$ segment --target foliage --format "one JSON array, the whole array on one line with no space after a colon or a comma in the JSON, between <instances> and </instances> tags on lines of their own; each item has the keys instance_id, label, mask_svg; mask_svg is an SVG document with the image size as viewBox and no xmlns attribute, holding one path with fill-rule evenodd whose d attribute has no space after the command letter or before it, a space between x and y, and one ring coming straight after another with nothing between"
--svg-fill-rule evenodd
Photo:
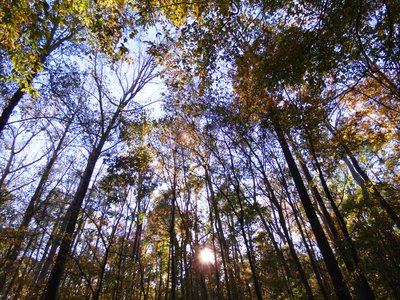
<instances>
[{"instance_id":1,"label":"foliage","mask_svg":"<svg viewBox=\"0 0 400 300\"><path fill-rule=\"evenodd\" d=\"M116 0L52 1L37 0L0 3L0 67L2 103L0 157L0 293L2 298L85 299L334 299L395 299L400 298L399 115L399 8L394 1L224 1L126 1ZM203 262L198 255L204 247L216 260ZM151 112L152 104L163 102L156 117Z\"/></svg>"}]
</instances>

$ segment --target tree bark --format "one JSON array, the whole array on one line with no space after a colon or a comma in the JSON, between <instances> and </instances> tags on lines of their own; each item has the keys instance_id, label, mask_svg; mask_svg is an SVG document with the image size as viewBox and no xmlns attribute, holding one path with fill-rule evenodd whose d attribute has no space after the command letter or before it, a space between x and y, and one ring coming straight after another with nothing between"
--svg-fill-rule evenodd
<instances>
[{"instance_id":1,"label":"tree bark","mask_svg":"<svg viewBox=\"0 0 400 300\"><path fill-rule=\"evenodd\" d=\"M342 300L349 299L353 299L345 282L337 261L326 237L312 204L303 181L285 137L282 129L279 125L277 120L273 120L273 126L288 166L306 214L312 228L327 269L332 281L337 297Z\"/></svg>"},{"instance_id":2,"label":"tree bark","mask_svg":"<svg viewBox=\"0 0 400 300\"><path fill-rule=\"evenodd\" d=\"M20 101L25 93L22 90L22 88L18 88L18 90L16 91L8 102L2 113L0 117L0 135L7 123L13 111ZM31 79L28 83L30 85L32 81Z\"/></svg>"},{"instance_id":3,"label":"tree bark","mask_svg":"<svg viewBox=\"0 0 400 300\"><path fill-rule=\"evenodd\" d=\"M333 220L330 221L334 229L333 231L337 246L344 260L346 267L354 279L355 285L355 292L358 296L359 299L376 299L366 277L360 266L360 260L353 242L347 229L346 223L336 204L328 187L320 165L310 136L309 137L309 142L312 156L314 160L323 189L326 196L330 203L342 234L339 233L334 225ZM304 168L306 175L312 182L311 176L306 166ZM315 187L316 196L320 198L321 204L324 204L318 191ZM344 246L341 242L342 236L344 239ZM327 211L327 213L330 218L330 214Z\"/></svg>"},{"instance_id":4,"label":"tree bark","mask_svg":"<svg viewBox=\"0 0 400 300\"><path fill-rule=\"evenodd\" d=\"M100 155L100 151L105 141L103 138L104 142L93 150L89 157L86 167L81 179L73 200L67 212L69 216L65 232L62 237L59 253L58 253L55 264L50 275L46 290L43 296L43 300L49 300L57 298L60 283L67 261L72 240L82 203L84 199L97 161Z\"/></svg>"},{"instance_id":5,"label":"tree bark","mask_svg":"<svg viewBox=\"0 0 400 300\"><path fill-rule=\"evenodd\" d=\"M97 146L93 149L88 158L86 166L79 183L78 187L71 204L67 211L68 219L65 232L63 234L61 241L60 249L58 254L48 282L46 290L42 298L46 300L56 299L62 275L64 271L73 239L75 228L83 201L86 195L95 166L103 148L117 119L120 114L121 110L119 107L114 113L106 129L102 135Z\"/></svg>"}]
</instances>

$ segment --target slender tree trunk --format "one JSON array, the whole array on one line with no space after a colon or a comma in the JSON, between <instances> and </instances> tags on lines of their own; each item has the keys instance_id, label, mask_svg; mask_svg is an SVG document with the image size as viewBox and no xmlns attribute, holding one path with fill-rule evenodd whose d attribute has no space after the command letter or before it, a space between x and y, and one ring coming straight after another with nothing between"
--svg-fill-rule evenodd
<instances>
[{"instance_id":1,"label":"slender tree trunk","mask_svg":"<svg viewBox=\"0 0 400 300\"><path fill-rule=\"evenodd\" d=\"M258 278L255 265L253 258L252 252L245 228L244 218L244 214L242 196L240 190L240 184L238 179L234 173L235 184L235 188L236 196L240 206L240 210L239 214L235 213L238 219L240 226L246 249L246 253L249 263L252 275L255 290L256 294L258 300L262 300L262 294L261 289ZM232 154L230 152L231 162L231 166L233 173L234 169L232 158ZM226 197L228 200L229 201L228 197ZM234 211L234 207L233 208Z\"/></svg>"},{"instance_id":2,"label":"slender tree trunk","mask_svg":"<svg viewBox=\"0 0 400 300\"><path fill-rule=\"evenodd\" d=\"M111 119L105 129L102 133L97 145L94 148L89 155L87 163L72 201L67 211L68 219L65 232L63 234L61 241L60 249L58 254L48 282L46 290L42 298L45 300L55 299L57 296L61 280L67 261L74 235L76 226L83 201L86 195L95 166L104 146L124 107L122 103L114 112Z\"/></svg>"},{"instance_id":3,"label":"slender tree trunk","mask_svg":"<svg viewBox=\"0 0 400 300\"><path fill-rule=\"evenodd\" d=\"M31 198L23 216L20 226L18 228L18 237L21 241L21 243L16 244L7 255L4 260L5 260L6 264L2 267L5 271L1 277L0 275L0 292L3 288L3 285L6 280L7 273L11 273L14 268L12 266L17 258L22 246L27 233L29 224L34 216L36 210L36 206L37 202L39 202L43 192L44 187L47 182L54 164L63 145L71 124L73 119L71 118L64 131L62 136L59 141L58 144L51 157L44 169L38 184L32 197Z\"/></svg>"},{"instance_id":4,"label":"slender tree trunk","mask_svg":"<svg viewBox=\"0 0 400 300\"><path fill-rule=\"evenodd\" d=\"M315 255L308 245L308 242L306 238L301 224L298 216L298 212L291 200L288 201L290 201L290 205L293 210L293 212L295 219L296 224L299 230L300 235L302 239L308 255L310 260L310 263L316 277L318 285L322 295L325 300L328 300L329 298L327 291L321 276L320 270L317 265L317 263L315 259Z\"/></svg>"},{"instance_id":5,"label":"slender tree trunk","mask_svg":"<svg viewBox=\"0 0 400 300\"><path fill-rule=\"evenodd\" d=\"M283 268L285 275L287 285L287 289L292 299L294 298L291 282L292 276L288 265L282 251L278 245L271 231L270 226L265 219L264 214L261 210L260 206L257 200L255 176L252 171L253 184L254 190L253 195L253 206L258 214L264 227L267 232L267 234L273 245L274 249L278 256L280 263ZM242 152L245 153L251 165L252 163L261 173L262 177L267 183L266 185L272 189L267 177L260 158L255 152L252 147L252 146L247 139L244 139L251 152L255 157L260 165L258 168L253 161L251 155L246 153L245 149L242 149ZM251 169L251 166L248 168Z\"/></svg>"},{"instance_id":6,"label":"slender tree trunk","mask_svg":"<svg viewBox=\"0 0 400 300\"><path fill-rule=\"evenodd\" d=\"M335 202L330 192L317 157L315 151L310 135L308 136L312 157L313 157L324 192L332 208L339 225L339 227L344 238L344 245L342 245L341 240L342 235L339 234L339 232L335 232L336 238L337 239L336 243L341 253L347 268L354 279L355 285L355 291L359 299L375 299L374 294L360 265L360 260L353 242L347 229L346 223ZM305 166L306 176L312 178ZM318 197L322 199L321 196Z\"/></svg>"},{"instance_id":7,"label":"slender tree trunk","mask_svg":"<svg viewBox=\"0 0 400 300\"><path fill-rule=\"evenodd\" d=\"M9 299L9 296L11 292L15 281L16 281L19 274L18 269L13 268L9 273L10 279L9 283L4 287L5 291L3 295L2 300L5 300ZM30 247L34 240L34 236L31 236L29 239L24 251L23 252L23 257L25 257ZM26 264L21 274L26 274L26 271L28 267ZM32 255L32 251L30 255L27 259L31 259ZM22 281L24 280L24 275L19 279ZM13 296L16 297L16 295Z\"/></svg>"},{"instance_id":8,"label":"slender tree trunk","mask_svg":"<svg viewBox=\"0 0 400 300\"><path fill-rule=\"evenodd\" d=\"M362 169L358 162L351 152L349 148L345 145L343 145L344 150L345 148L346 153L349 157L354 167L363 179L367 188L371 193L375 199L377 199L379 203L399 229L400 229L400 218L393 209L392 207L386 200L378 190L369 177Z\"/></svg>"},{"instance_id":9,"label":"slender tree trunk","mask_svg":"<svg viewBox=\"0 0 400 300\"><path fill-rule=\"evenodd\" d=\"M308 194L302 178L296 164L286 140L283 131L275 119L273 125L278 138L278 141L282 149L291 174L306 214L312 228L329 274L333 283L336 295L340 299L353 299L345 282L337 261L326 237Z\"/></svg>"},{"instance_id":10,"label":"slender tree trunk","mask_svg":"<svg viewBox=\"0 0 400 300\"><path fill-rule=\"evenodd\" d=\"M282 208L277 199L270 183L264 171L263 177L268 190L271 201L274 205L278 212L279 222L283 230L285 238L288 244L291 255L294 261L298 271L300 275L301 281L305 288L308 299L314 299L314 297L305 272L302 266L295 249L294 245L290 236L289 231L286 225L286 221L282 211Z\"/></svg>"},{"instance_id":11,"label":"slender tree trunk","mask_svg":"<svg viewBox=\"0 0 400 300\"><path fill-rule=\"evenodd\" d=\"M125 231L125 234L122 238L122 242L118 252L119 257L118 262L118 267L117 280L116 282L114 291L113 296L114 299L120 299L120 290L124 290L124 276L122 276L122 275L126 269L126 255L127 250L125 250L125 243L130 237L132 230L134 221L132 220L129 225L129 227L127 231ZM127 223L129 218L128 215L125 219L126 224ZM132 212L132 217L134 214L134 212Z\"/></svg>"},{"instance_id":12,"label":"slender tree trunk","mask_svg":"<svg viewBox=\"0 0 400 300\"><path fill-rule=\"evenodd\" d=\"M303 163L301 163L305 176L313 191L313 193L326 219L333 236L335 244L339 251L347 269L351 275L352 281L354 281L355 291L358 299L376 299L369 284L364 274L358 265L354 265L359 263L358 257L351 254L342 242L342 238L336 228L333 220L328 211L322 198L317 189L313 183L312 177L308 170L307 166ZM344 240L345 244L348 244L348 240ZM354 263L350 257L353 256L353 261L355 257ZM350 241L351 245L353 243Z\"/></svg>"},{"instance_id":13,"label":"slender tree trunk","mask_svg":"<svg viewBox=\"0 0 400 300\"><path fill-rule=\"evenodd\" d=\"M23 216L21 223L18 230L25 233L35 213L35 207L37 203L40 199L43 192L44 187L48 180L51 171L55 163L62 148L70 126L72 122L72 119L70 119L58 143L56 148L53 152L50 159L45 167L43 171L39 182L32 197L31 198ZM18 252L20 249L14 249ZM24 239L24 235L20 238Z\"/></svg>"},{"instance_id":14,"label":"slender tree trunk","mask_svg":"<svg viewBox=\"0 0 400 300\"><path fill-rule=\"evenodd\" d=\"M87 164L71 204L67 212L68 217L67 222L66 229L62 236L60 248L57 258L49 279L46 290L42 298L48 300L57 298L58 289L67 260L75 231L75 229L82 204L89 186L90 181L97 161L101 153L101 151L110 133L113 123L118 115L114 114L113 119L107 129L100 139L98 146L93 149L89 156Z\"/></svg>"},{"instance_id":15,"label":"slender tree trunk","mask_svg":"<svg viewBox=\"0 0 400 300\"><path fill-rule=\"evenodd\" d=\"M68 257L73 235L75 230L75 226L77 222L81 206L85 197L95 165L100 155L100 151L102 147L96 147L89 157L88 162L72 202L68 210L69 217L65 232L62 238L59 252L48 282L46 291L43 299L47 300L56 299L58 293L58 289L65 267Z\"/></svg>"},{"instance_id":16,"label":"slender tree trunk","mask_svg":"<svg viewBox=\"0 0 400 300\"><path fill-rule=\"evenodd\" d=\"M0 179L0 208L5 201L6 198L3 194L2 196L3 190L3 186L5 182L6 178L10 173L11 169L16 153L15 149L16 145L16 136L14 136L10 149L10 155L7 160L7 162L5 166L2 171L2 175ZM1 287L0 290L1 292Z\"/></svg>"},{"instance_id":17,"label":"slender tree trunk","mask_svg":"<svg viewBox=\"0 0 400 300\"><path fill-rule=\"evenodd\" d=\"M369 200L370 198L370 196L367 188L364 181L361 177L356 171L347 156L345 156L344 155L343 160L347 166L355 182L361 189L362 195L364 200Z\"/></svg>"},{"instance_id":18,"label":"slender tree trunk","mask_svg":"<svg viewBox=\"0 0 400 300\"><path fill-rule=\"evenodd\" d=\"M289 231L286 225L286 221L282 211L282 208L269 181L268 177L262 165L258 169L261 173L263 179L267 190L267 196L271 202L278 212L279 223L281 226L284 233L285 238L288 244L290 252L300 276L301 281L306 291L307 297L309 299L314 299L314 297L305 272L301 264L297 254L291 238L289 234ZM257 155L256 158L261 165L261 161ZM247 157L251 160L250 156Z\"/></svg>"},{"instance_id":19,"label":"slender tree trunk","mask_svg":"<svg viewBox=\"0 0 400 300\"><path fill-rule=\"evenodd\" d=\"M262 294L256 270L255 262L254 261L249 239L247 238L247 234L245 229L244 218L244 214L242 204L242 202L239 197L240 207L240 213L239 222L246 249L246 253L249 263L252 275L255 290L256 294L258 300L262 300ZM237 196L240 197L240 194L238 190L238 187L236 187L237 192Z\"/></svg>"},{"instance_id":20,"label":"slender tree trunk","mask_svg":"<svg viewBox=\"0 0 400 300\"><path fill-rule=\"evenodd\" d=\"M267 234L273 245L273 247L278 256L279 260L280 263L284 271L286 279L287 287L289 293L292 299L294 297L291 284L291 279L293 279L290 269L287 263L283 253L271 231L270 226L265 219L264 215L259 206L259 202L254 202L254 206L259 216L261 221L264 226L264 228L267 232Z\"/></svg>"},{"instance_id":21,"label":"slender tree trunk","mask_svg":"<svg viewBox=\"0 0 400 300\"><path fill-rule=\"evenodd\" d=\"M366 172L362 169L357 160L347 145L343 143L341 143L342 148L344 149L346 154L349 158L354 168L363 180L367 189L378 202L395 224L400 230L400 218L393 209L391 205L389 204L376 187L370 179ZM327 122L326 124L329 131L335 136L335 132L331 125Z\"/></svg>"},{"instance_id":22,"label":"slender tree trunk","mask_svg":"<svg viewBox=\"0 0 400 300\"><path fill-rule=\"evenodd\" d=\"M239 203L240 209L239 213L236 212L234 206L230 200L229 196L223 193L221 189L220 192L224 194L224 196L227 200L231 206L232 210L236 216L239 222L246 249L246 255L248 259L252 276L253 281L256 294L258 300L262 300L262 294L260 284L258 278L249 240L248 240L246 231L245 229L243 203L242 198L242 194L240 190L240 182L236 175L233 160L233 156L229 147L228 146L230 158L230 162L233 178L234 176L234 182L236 197Z\"/></svg>"},{"instance_id":23,"label":"slender tree trunk","mask_svg":"<svg viewBox=\"0 0 400 300\"><path fill-rule=\"evenodd\" d=\"M292 201L288 186L282 169L279 163L277 162L278 166L282 179L283 186L286 193L289 204L292 209L296 224L298 228L304 244L308 255L309 256L311 265L317 280L318 285L324 299L329 299L324 282L323 282L320 271L317 265L315 258L315 254L309 246L303 230L303 227L300 220L303 218L299 217L299 212L297 208L295 203Z\"/></svg>"},{"instance_id":24,"label":"slender tree trunk","mask_svg":"<svg viewBox=\"0 0 400 300\"><path fill-rule=\"evenodd\" d=\"M97 287L93 296L93 300L97 300L101 297L100 296L102 290L105 272L106 267L108 260L108 259L110 252L110 247L111 249L113 242L114 244L114 239L116 231L119 221L120 220L122 216L122 212L121 212L113 228L109 239L109 243L106 248L105 251L101 266L101 269L98 281L98 283Z\"/></svg>"},{"instance_id":25,"label":"slender tree trunk","mask_svg":"<svg viewBox=\"0 0 400 300\"><path fill-rule=\"evenodd\" d=\"M216 199L214 190L212 184L210 175L207 167L205 167L205 176L206 184L210 193L210 197L211 205L213 209L216 221L216 226L218 238L220 244L221 250L221 259L222 259L225 278L228 297L228 299L232 299L237 300L237 288L234 284L234 277L232 272L230 259L228 253L228 248L226 240L223 231L222 222L219 214L219 210Z\"/></svg>"},{"instance_id":26,"label":"slender tree trunk","mask_svg":"<svg viewBox=\"0 0 400 300\"><path fill-rule=\"evenodd\" d=\"M173 182L171 200L171 207L170 226L169 230L170 236L170 246L171 268L171 295L170 293L171 300L175 300L176 298L177 276L178 276L177 271L177 259L176 255L177 249L176 244L175 221L176 201L177 199L176 194L177 176L175 151L173 155L174 159Z\"/></svg>"},{"instance_id":27,"label":"slender tree trunk","mask_svg":"<svg viewBox=\"0 0 400 300\"><path fill-rule=\"evenodd\" d=\"M67 226L68 216L66 215L62 219L62 213L65 208L65 204L61 208L58 217L58 221L54 226L50 237L48 242L50 249L40 270L37 275L35 280L36 284L40 284L44 280L56 254L58 246L60 245L60 240L58 236L64 232ZM67 197L64 198L65 202ZM61 224L58 223L62 220Z\"/></svg>"},{"instance_id":28,"label":"slender tree trunk","mask_svg":"<svg viewBox=\"0 0 400 300\"><path fill-rule=\"evenodd\" d=\"M162 287L163 283L162 276L162 266L163 268L162 260L162 256L160 257L159 270L158 287L156 290L155 294L155 299L160 300L162 299ZM158 251L157 245L156 247L156 251Z\"/></svg>"}]
</instances>

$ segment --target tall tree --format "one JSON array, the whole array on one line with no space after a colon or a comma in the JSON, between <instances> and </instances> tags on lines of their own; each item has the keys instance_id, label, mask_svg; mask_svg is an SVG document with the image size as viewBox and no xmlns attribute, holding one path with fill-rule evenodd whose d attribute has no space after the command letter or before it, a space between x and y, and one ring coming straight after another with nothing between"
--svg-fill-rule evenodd
<instances>
[{"instance_id":1,"label":"tall tree","mask_svg":"<svg viewBox=\"0 0 400 300\"><path fill-rule=\"evenodd\" d=\"M90 183L90 180L98 160L110 136L120 123L122 114L134 100L136 96L150 80L154 78L154 60L152 56L146 56L137 61L138 65L136 72L133 76L132 81L125 87L121 77L122 96L117 102L108 96L108 90L105 90L103 73L104 69L100 62L95 61L95 68L93 77L98 96L96 99L100 113L97 126L96 136L92 137L94 141L93 148L90 150L85 169L67 213L69 219L61 242L60 249L50 276L44 296L44 299L54 299L57 295L60 282L68 257L72 240L81 207ZM114 111L106 111L107 106L114 109Z\"/></svg>"}]
</instances>

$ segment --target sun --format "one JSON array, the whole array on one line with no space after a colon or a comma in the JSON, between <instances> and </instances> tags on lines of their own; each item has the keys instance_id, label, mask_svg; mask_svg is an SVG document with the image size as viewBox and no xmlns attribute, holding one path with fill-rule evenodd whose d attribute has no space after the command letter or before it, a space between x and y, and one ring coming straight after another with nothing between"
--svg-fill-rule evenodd
<instances>
[{"instance_id":1,"label":"sun","mask_svg":"<svg viewBox=\"0 0 400 300\"><path fill-rule=\"evenodd\" d=\"M215 256L214 252L210 249L205 247L206 248L201 249L199 253L199 259L202 264L215 264Z\"/></svg>"}]
</instances>

